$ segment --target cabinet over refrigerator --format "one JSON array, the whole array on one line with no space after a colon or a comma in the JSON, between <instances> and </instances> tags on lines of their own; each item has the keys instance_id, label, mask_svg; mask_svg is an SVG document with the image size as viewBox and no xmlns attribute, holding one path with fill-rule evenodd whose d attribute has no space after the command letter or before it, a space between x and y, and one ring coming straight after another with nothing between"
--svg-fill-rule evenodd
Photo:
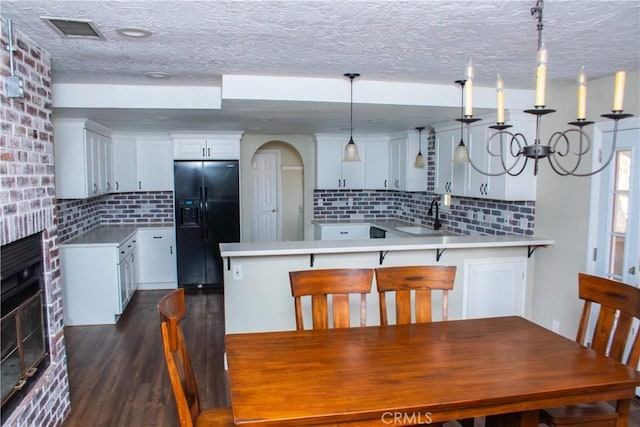
<instances>
[{"instance_id":1,"label":"cabinet over refrigerator","mask_svg":"<svg viewBox=\"0 0 640 427\"><path fill-rule=\"evenodd\" d=\"M219 243L240 242L239 191L239 180L238 161L224 161L174 161L175 199L175 210L178 286L217 289L223 289L223 264L219 249Z\"/></svg>"}]
</instances>

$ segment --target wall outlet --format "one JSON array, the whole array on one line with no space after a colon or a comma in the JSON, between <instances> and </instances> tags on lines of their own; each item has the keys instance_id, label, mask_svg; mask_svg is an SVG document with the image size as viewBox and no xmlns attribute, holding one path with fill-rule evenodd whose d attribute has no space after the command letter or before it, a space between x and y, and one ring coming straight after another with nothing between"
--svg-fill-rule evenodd
<instances>
[{"instance_id":1,"label":"wall outlet","mask_svg":"<svg viewBox=\"0 0 640 427\"><path fill-rule=\"evenodd\" d=\"M352 198L348 198L347 201L347 206L352 206L353 204L353 200Z\"/></svg>"},{"instance_id":2,"label":"wall outlet","mask_svg":"<svg viewBox=\"0 0 640 427\"><path fill-rule=\"evenodd\" d=\"M520 228L524 230L525 229L527 228L528 222L527 218L526 217L522 217L521 219L520 217Z\"/></svg>"},{"instance_id":3,"label":"wall outlet","mask_svg":"<svg viewBox=\"0 0 640 427\"><path fill-rule=\"evenodd\" d=\"M552 320L552 324L551 328L553 332L558 333L559 333L560 325L558 320Z\"/></svg>"},{"instance_id":4,"label":"wall outlet","mask_svg":"<svg viewBox=\"0 0 640 427\"><path fill-rule=\"evenodd\" d=\"M243 272L242 265L233 265L232 271L233 273L233 280L241 280L243 277Z\"/></svg>"},{"instance_id":5,"label":"wall outlet","mask_svg":"<svg viewBox=\"0 0 640 427\"><path fill-rule=\"evenodd\" d=\"M318 200L317 206L318 204L318 207L322 207L324 202L324 199L320 198Z\"/></svg>"}]
</instances>

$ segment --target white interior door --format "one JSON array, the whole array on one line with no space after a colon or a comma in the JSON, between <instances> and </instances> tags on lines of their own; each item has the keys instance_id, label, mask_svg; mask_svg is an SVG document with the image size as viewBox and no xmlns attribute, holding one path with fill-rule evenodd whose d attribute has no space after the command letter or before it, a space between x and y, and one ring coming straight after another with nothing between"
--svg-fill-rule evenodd
<instances>
[{"instance_id":1,"label":"white interior door","mask_svg":"<svg viewBox=\"0 0 640 427\"><path fill-rule=\"evenodd\" d=\"M278 150L259 150L254 155L252 160L251 181L251 217L253 241L280 241L280 236L279 191L280 183L280 154Z\"/></svg>"}]
</instances>

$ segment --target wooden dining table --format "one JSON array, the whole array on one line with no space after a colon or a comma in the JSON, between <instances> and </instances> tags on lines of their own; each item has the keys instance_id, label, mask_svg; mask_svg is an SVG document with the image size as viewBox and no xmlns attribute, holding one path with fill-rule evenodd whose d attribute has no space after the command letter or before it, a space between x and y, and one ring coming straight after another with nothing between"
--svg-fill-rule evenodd
<instances>
[{"instance_id":1,"label":"wooden dining table","mask_svg":"<svg viewBox=\"0 0 640 427\"><path fill-rule=\"evenodd\" d=\"M503 414L504 425L537 426L539 408L605 400L631 401L640 382L640 374L629 367L594 352L520 317L500 317L390 326L375 326L341 329L232 334L225 336L225 344L231 400L235 425L241 426L301 426L305 425L390 426L425 424L465 418Z\"/></svg>"}]
</instances>

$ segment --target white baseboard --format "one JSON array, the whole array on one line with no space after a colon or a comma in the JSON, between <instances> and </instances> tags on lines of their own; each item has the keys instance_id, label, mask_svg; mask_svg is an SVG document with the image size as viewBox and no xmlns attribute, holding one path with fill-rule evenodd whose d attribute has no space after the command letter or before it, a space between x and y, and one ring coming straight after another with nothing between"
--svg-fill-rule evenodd
<instances>
[{"instance_id":1,"label":"white baseboard","mask_svg":"<svg viewBox=\"0 0 640 427\"><path fill-rule=\"evenodd\" d=\"M173 282L163 282L159 283L138 283L137 291L138 290L155 290L172 289L176 289L177 287L177 283Z\"/></svg>"}]
</instances>

